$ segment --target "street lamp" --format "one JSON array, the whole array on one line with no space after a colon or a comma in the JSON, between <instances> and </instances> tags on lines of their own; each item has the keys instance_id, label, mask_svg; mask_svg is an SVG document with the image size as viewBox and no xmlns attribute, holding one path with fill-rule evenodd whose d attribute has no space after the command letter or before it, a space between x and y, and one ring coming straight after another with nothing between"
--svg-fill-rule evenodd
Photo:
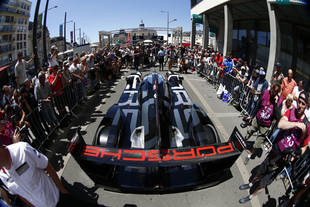
<instances>
[{"instance_id":1,"label":"street lamp","mask_svg":"<svg viewBox=\"0 0 310 207\"><path fill-rule=\"evenodd\" d=\"M36 72L38 72L40 67L38 58L37 43L37 30L38 18L38 14L41 1L42 0L38 0L36 4L35 13L34 12L33 29L33 47L34 59L34 63Z\"/></svg>"},{"instance_id":2,"label":"street lamp","mask_svg":"<svg viewBox=\"0 0 310 207\"><path fill-rule=\"evenodd\" d=\"M48 11L59 7L56 5L52 7L47 9Z\"/></svg>"},{"instance_id":3,"label":"street lamp","mask_svg":"<svg viewBox=\"0 0 310 207\"><path fill-rule=\"evenodd\" d=\"M174 19L170 21L169 18L169 11L163 11L162 9L161 13L167 13L167 46L169 42L168 43L169 35L169 23L176 21L178 20L176 19Z\"/></svg>"},{"instance_id":4,"label":"street lamp","mask_svg":"<svg viewBox=\"0 0 310 207\"><path fill-rule=\"evenodd\" d=\"M66 23L69 23L74 21L72 20L71 20L67 22L66 20L67 12L65 12L64 21L64 51L66 51L67 50L66 45Z\"/></svg>"}]
</instances>

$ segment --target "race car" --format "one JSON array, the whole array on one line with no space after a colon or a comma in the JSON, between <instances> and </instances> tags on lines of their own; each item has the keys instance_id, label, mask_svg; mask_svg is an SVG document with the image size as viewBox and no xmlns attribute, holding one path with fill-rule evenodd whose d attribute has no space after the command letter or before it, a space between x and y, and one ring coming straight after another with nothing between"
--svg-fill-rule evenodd
<instances>
[{"instance_id":1,"label":"race car","mask_svg":"<svg viewBox=\"0 0 310 207\"><path fill-rule=\"evenodd\" d=\"M109 109L101 122L95 134L92 145L86 145L79 130L71 142L69 150L85 172L96 184L101 185L107 190L136 193L165 193L198 189L215 185L227 179L230 169L245 147L242 136L239 131L235 128L228 142L221 143L217 130L209 117L197 104L193 104L182 84L182 77L168 72L165 76L153 71L142 78L141 73L133 73L126 78L127 84L118 102Z\"/></svg>"}]
</instances>

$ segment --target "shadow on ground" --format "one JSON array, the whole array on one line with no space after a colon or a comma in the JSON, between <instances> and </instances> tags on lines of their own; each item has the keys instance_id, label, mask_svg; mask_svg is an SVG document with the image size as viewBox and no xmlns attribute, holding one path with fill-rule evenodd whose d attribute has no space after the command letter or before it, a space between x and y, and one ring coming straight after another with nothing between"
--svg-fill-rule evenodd
<instances>
[{"instance_id":1,"label":"shadow on ground","mask_svg":"<svg viewBox=\"0 0 310 207\"><path fill-rule=\"evenodd\" d=\"M99 195L96 193L95 192L97 189L97 187L93 187L89 188L78 182L74 182L73 184L68 183L64 178L61 178L61 181L65 188L73 198L78 200L82 204L83 202L83 206L94 206L103 207L106 205L99 205L98 202Z\"/></svg>"}]
</instances>

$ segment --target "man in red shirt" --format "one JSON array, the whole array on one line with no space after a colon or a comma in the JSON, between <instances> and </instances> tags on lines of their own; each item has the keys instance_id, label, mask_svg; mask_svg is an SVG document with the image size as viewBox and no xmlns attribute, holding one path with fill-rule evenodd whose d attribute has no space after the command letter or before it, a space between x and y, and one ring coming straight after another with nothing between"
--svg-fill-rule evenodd
<instances>
[{"instance_id":1,"label":"man in red shirt","mask_svg":"<svg viewBox=\"0 0 310 207\"><path fill-rule=\"evenodd\" d=\"M217 64L218 67L222 68L223 57L218 51L216 54L215 60Z\"/></svg>"},{"instance_id":2,"label":"man in red shirt","mask_svg":"<svg viewBox=\"0 0 310 207\"><path fill-rule=\"evenodd\" d=\"M49 75L48 80L51 87L51 89L54 95L55 104L60 116L61 116L62 119L65 116L66 112L65 106L64 93L63 86L65 81L62 75L61 69L60 71L57 65L53 67L53 70L51 74Z\"/></svg>"},{"instance_id":3,"label":"man in red shirt","mask_svg":"<svg viewBox=\"0 0 310 207\"><path fill-rule=\"evenodd\" d=\"M289 69L288 72L288 77L285 77L282 82L281 87L282 91L281 96L283 99L284 100L285 100L288 94L292 94L294 87L297 86L297 85L294 79L293 78L293 73L292 69Z\"/></svg>"}]
</instances>

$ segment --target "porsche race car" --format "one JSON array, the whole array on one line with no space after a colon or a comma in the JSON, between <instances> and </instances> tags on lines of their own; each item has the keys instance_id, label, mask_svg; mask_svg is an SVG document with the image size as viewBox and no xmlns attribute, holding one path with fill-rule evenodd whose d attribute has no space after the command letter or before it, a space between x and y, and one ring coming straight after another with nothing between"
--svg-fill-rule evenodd
<instances>
[{"instance_id":1,"label":"porsche race car","mask_svg":"<svg viewBox=\"0 0 310 207\"><path fill-rule=\"evenodd\" d=\"M92 145L86 145L79 130L72 140L69 148L71 153L86 173L95 183L104 186L106 190L136 193L163 193L198 189L218 184L226 179L231 167L244 149L243 139L236 127L228 142L222 143L215 127L208 115L197 104L193 104L182 84L182 77L168 72L166 76L153 72L142 77L140 73L133 73L126 78L127 84L118 102L110 108L102 120L95 134Z\"/></svg>"}]
</instances>

